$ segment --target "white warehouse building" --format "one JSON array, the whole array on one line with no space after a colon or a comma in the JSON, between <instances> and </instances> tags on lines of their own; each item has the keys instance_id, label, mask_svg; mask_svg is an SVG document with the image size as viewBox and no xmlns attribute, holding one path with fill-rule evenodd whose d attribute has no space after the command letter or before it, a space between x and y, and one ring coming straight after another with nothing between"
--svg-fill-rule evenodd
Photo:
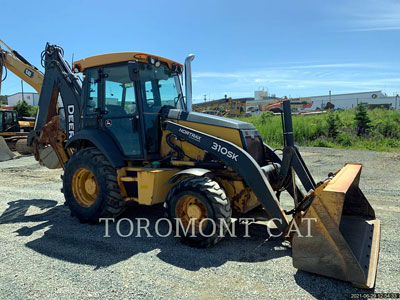
<instances>
[{"instance_id":1,"label":"white warehouse building","mask_svg":"<svg viewBox=\"0 0 400 300\"><path fill-rule=\"evenodd\" d=\"M28 104L32 106L37 106L39 102L39 94L37 93L27 92L25 93L24 91L23 96L23 100ZM22 100L22 93L20 92L15 94L7 96L7 102L9 106L15 106L18 102L18 101Z\"/></svg>"},{"instance_id":2,"label":"white warehouse building","mask_svg":"<svg viewBox=\"0 0 400 300\"><path fill-rule=\"evenodd\" d=\"M388 96L381 91L372 91L368 92L364 92L341 94L330 94L321 96L317 96L307 97L306 100L311 100L312 104L311 108L307 110L325 109L329 108L338 109L349 109L355 107L360 103L366 104L372 107L377 106L383 106L394 109L399 109L400 103L400 96Z\"/></svg>"}]
</instances>

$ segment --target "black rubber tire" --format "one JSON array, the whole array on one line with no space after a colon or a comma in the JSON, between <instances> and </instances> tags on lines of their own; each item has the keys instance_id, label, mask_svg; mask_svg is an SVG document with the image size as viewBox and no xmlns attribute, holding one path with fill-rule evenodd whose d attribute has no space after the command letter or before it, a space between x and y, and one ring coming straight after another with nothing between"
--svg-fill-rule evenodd
<instances>
[{"instance_id":1,"label":"black rubber tire","mask_svg":"<svg viewBox=\"0 0 400 300\"><path fill-rule=\"evenodd\" d=\"M23 155L28 155L33 153L33 151L32 147L27 145L27 139L18 139L15 145L15 150L19 153Z\"/></svg>"},{"instance_id":2,"label":"black rubber tire","mask_svg":"<svg viewBox=\"0 0 400 300\"><path fill-rule=\"evenodd\" d=\"M116 169L112 166L104 155L97 148L86 148L73 154L66 165L63 180L63 190L66 204L70 209L72 215L78 218L81 222L98 223L99 218L117 218L126 208L126 204L121 195L117 180ZM93 204L89 207L81 206L75 199L72 189L72 179L75 172L81 168L85 168L92 172L98 184L98 193L97 198Z\"/></svg>"},{"instance_id":3,"label":"black rubber tire","mask_svg":"<svg viewBox=\"0 0 400 300\"><path fill-rule=\"evenodd\" d=\"M172 223L172 227L176 230L175 221L175 209L179 199L185 195L190 195L194 196L204 204L207 210L207 217L214 220L216 227L215 234L209 237L205 237L199 234L194 237L191 236L190 230L186 237L181 229L180 236L182 236L182 241L190 246L202 248L214 245L222 239L228 229L224 225L222 236L220 233L220 219L223 218L229 227L231 223L232 210L229 199L226 196L225 192L216 181L206 177L188 177L181 180L172 187L168 193L166 199L164 206L167 214ZM203 232L207 235L212 234L213 226L208 222Z\"/></svg>"}]
</instances>

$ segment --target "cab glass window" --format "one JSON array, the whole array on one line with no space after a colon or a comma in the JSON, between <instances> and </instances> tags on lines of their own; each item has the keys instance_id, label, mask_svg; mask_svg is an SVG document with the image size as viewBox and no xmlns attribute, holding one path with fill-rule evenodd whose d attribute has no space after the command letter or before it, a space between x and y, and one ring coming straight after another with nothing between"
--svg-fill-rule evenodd
<instances>
[{"instance_id":1,"label":"cab glass window","mask_svg":"<svg viewBox=\"0 0 400 300\"><path fill-rule=\"evenodd\" d=\"M167 106L177 108L182 108L182 104L183 98L178 75L170 70L165 66L162 65L158 67L151 65L142 65L140 71L140 75L142 87L143 106L145 112L159 112L163 106Z\"/></svg>"},{"instance_id":2,"label":"cab glass window","mask_svg":"<svg viewBox=\"0 0 400 300\"><path fill-rule=\"evenodd\" d=\"M99 81L98 70L96 69L91 69L86 71L86 75L88 90L88 99L86 105L86 113L90 114L92 113L96 113L99 106L98 95L98 87Z\"/></svg>"},{"instance_id":3,"label":"cab glass window","mask_svg":"<svg viewBox=\"0 0 400 300\"><path fill-rule=\"evenodd\" d=\"M5 123L10 125L11 124L13 123L13 119L12 112L5 112Z\"/></svg>"},{"instance_id":4,"label":"cab glass window","mask_svg":"<svg viewBox=\"0 0 400 300\"><path fill-rule=\"evenodd\" d=\"M135 89L134 82L130 78L128 68L124 65L125 66L105 68L104 73L106 74L105 85L105 109L108 113L107 112L107 117L130 115L136 113L136 104Z\"/></svg>"}]
</instances>

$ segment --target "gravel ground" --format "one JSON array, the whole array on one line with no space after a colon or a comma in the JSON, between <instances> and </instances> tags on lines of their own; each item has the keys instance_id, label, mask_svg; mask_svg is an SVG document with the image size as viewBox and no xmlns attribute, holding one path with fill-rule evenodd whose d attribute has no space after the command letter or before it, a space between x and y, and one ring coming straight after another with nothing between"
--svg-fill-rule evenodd
<instances>
[{"instance_id":1,"label":"gravel ground","mask_svg":"<svg viewBox=\"0 0 400 300\"><path fill-rule=\"evenodd\" d=\"M347 283L307 273L293 268L289 249L282 246L281 239L267 239L266 227L255 224L250 226L250 238L243 238L243 227L237 227L238 238L226 238L213 248L205 249L190 248L182 244L175 238L145 237L139 238L135 237L123 238L117 236L115 225L110 226L110 238L104 238L104 226L81 224L70 216L69 210L63 205L64 200L61 191L60 170L48 170L38 165L32 157L22 157L9 161L0 163L0 282L0 299L109 299L113 298L134 299L312 299L349 299L351 293L367 293ZM370 292L382 293L400 292L400 238L396 230L400 225L400 167L400 153L385 153L316 148L302 148L302 154L316 180L325 178L328 172L341 168L345 162L364 162L364 167L360 185L382 223L381 249L375 290ZM149 217L152 223L164 215L160 206L152 208L135 206L124 215L130 218ZM121 225L121 232L129 231L126 222ZM154 234L154 229L150 229L150 233Z\"/></svg>"}]
</instances>

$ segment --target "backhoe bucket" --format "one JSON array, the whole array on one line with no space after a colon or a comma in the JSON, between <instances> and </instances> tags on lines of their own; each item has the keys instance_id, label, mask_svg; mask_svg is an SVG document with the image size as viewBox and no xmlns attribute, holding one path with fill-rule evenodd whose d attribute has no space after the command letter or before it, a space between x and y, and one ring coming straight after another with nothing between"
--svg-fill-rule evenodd
<instances>
[{"instance_id":1,"label":"backhoe bucket","mask_svg":"<svg viewBox=\"0 0 400 300\"><path fill-rule=\"evenodd\" d=\"M13 158L15 156L14 153L12 153L7 144L4 138L0 136L0 162L3 161L9 160Z\"/></svg>"},{"instance_id":2,"label":"backhoe bucket","mask_svg":"<svg viewBox=\"0 0 400 300\"><path fill-rule=\"evenodd\" d=\"M313 202L302 215L295 217L300 232L294 234L292 242L293 267L310 272L350 282L361 288L373 288L375 281L379 252L380 232L380 221L376 219L374 211L358 186L361 172L362 164L346 164L335 176L332 180L326 182L315 189ZM310 218L309 220L303 218Z\"/></svg>"}]
</instances>

